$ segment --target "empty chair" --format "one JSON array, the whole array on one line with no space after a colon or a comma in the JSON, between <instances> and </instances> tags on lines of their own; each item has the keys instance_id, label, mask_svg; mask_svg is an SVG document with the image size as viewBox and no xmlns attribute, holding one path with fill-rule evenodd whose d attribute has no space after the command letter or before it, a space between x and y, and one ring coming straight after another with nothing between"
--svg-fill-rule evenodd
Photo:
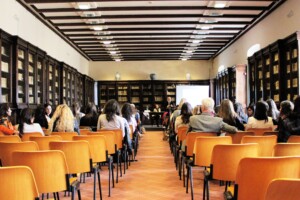
<instances>
[{"instance_id":1,"label":"empty chair","mask_svg":"<svg viewBox=\"0 0 300 200\"><path fill-rule=\"evenodd\" d=\"M67 141L71 141L73 140L73 136L75 136L79 135L75 132L52 132L51 135L58 135L63 139L61 140Z\"/></svg>"},{"instance_id":2,"label":"empty chair","mask_svg":"<svg viewBox=\"0 0 300 200\"><path fill-rule=\"evenodd\" d=\"M187 183L186 192L188 192L188 181L190 176L191 186L191 196L193 200L193 179L192 166L199 166L210 167L211 161L211 157L213 150L214 146L218 144L232 144L232 138L228 136L221 137L213 136L215 137L202 136L198 136L200 137L196 137L194 144L193 153L193 160L189 162L187 162L188 170L186 182Z\"/></svg>"},{"instance_id":3,"label":"empty chair","mask_svg":"<svg viewBox=\"0 0 300 200\"><path fill-rule=\"evenodd\" d=\"M277 142L277 136L275 135L270 135L268 136L245 136L243 137L241 142L244 143L258 143L259 145L259 156L271 156L273 155L273 151L274 147Z\"/></svg>"},{"instance_id":4,"label":"empty chair","mask_svg":"<svg viewBox=\"0 0 300 200\"><path fill-rule=\"evenodd\" d=\"M181 153L181 158L179 161L179 175L181 180L181 168L183 172L183 181L185 187L185 179L184 164L188 159L189 158L193 156L194 145L196 137L203 136L217 136L217 133L205 132L189 132L186 137L186 142L185 151Z\"/></svg>"},{"instance_id":5,"label":"empty chair","mask_svg":"<svg viewBox=\"0 0 300 200\"><path fill-rule=\"evenodd\" d=\"M266 195L265 200L298 200L300 196L300 189L299 191L300 185L300 179L289 179L284 178L280 179L275 179L269 184Z\"/></svg>"},{"instance_id":6,"label":"empty chair","mask_svg":"<svg viewBox=\"0 0 300 200\"><path fill-rule=\"evenodd\" d=\"M39 132L27 132L29 133L24 133L21 138L22 141L29 141L31 136L43 136L43 134Z\"/></svg>"},{"instance_id":7,"label":"empty chair","mask_svg":"<svg viewBox=\"0 0 300 200\"><path fill-rule=\"evenodd\" d=\"M300 136L298 135L291 135L288 140L287 143L300 143Z\"/></svg>"},{"instance_id":8,"label":"empty chair","mask_svg":"<svg viewBox=\"0 0 300 200\"><path fill-rule=\"evenodd\" d=\"M240 161L237 172L234 193L234 198L240 200L249 200L249 198L257 200L264 200L268 186L273 179L282 178L299 178L300 162L300 157L259 157L257 158L244 158Z\"/></svg>"},{"instance_id":9,"label":"empty chair","mask_svg":"<svg viewBox=\"0 0 300 200\"><path fill-rule=\"evenodd\" d=\"M21 138L17 135L11 135L7 136L0 136L0 142L21 142Z\"/></svg>"},{"instance_id":10,"label":"empty chair","mask_svg":"<svg viewBox=\"0 0 300 200\"><path fill-rule=\"evenodd\" d=\"M31 135L30 140L33 141L37 143L39 147L39 150L50 150L49 143L52 141L60 141L63 139L58 135L52 135L48 136L32 136Z\"/></svg>"},{"instance_id":11,"label":"empty chair","mask_svg":"<svg viewBox=\"0 0 300 200\"><path fill-rule=\"evenodd\" d=\"M241 141L243 137L247 135L248 136L254 136L254 132L248 131L239 131L233 134L234 133L226 133L226 136L231 136L232 138L232 144L241 144Z\"/></svg>"},{"instance_id":12,"label":"empty chair","mask_svg":"<svg viewBox=\"0 0 300 200\"><path fill-rule=\"evenodd\" d=\"M36 182L38 190L40 194L53 193L53 197L59 197L58 192L59 192L71 189L67 187L71 186L73 189L77 183L69 183L69 178L68 168L64 154L62 151L45 151L27 152L17 151L12 153L12 163L15 165L22 165L30 167L32 169ZM72 190L72 199L74 199L74 190Z\"/></svg>"},{"instance_id":13,"label":"empty chair","mask_svg":"<svg viewBox=\"0 0 300 200\"><path fill-rule=\"evenodd\" d=\"M264 135L264 132L267 132L272 131L272 128L247 128L249 129L245 129L250 132L254 132L255 137L256 136L260 136Z\"/></svg>"},{"instance_id":14,"label":"empty chair","mask_svg":"<svg viewBox=\"0 0 300 200\"><path fill-rule=\"evenodd\" d=\"M87 141L51 141L49 145L51 150L59 150L63 152L65 156L67 165L68 167L68 172L71 174L85 173L90 172L92 171L90 163L91 159L90 149L89 144ZM76 184L73 188L73 194L77 189L78 193L79 198L80 196L80 183L76 177Z\"/></svg>"},{"instance_id":15,"label":"empty chair","mask_svg":"<svg viewBox=\"0 0 300 200\"><path fill-rule=\"evenodd\" d=\"M37 143L36 143L32 141L28 141L26 142L0 142L0 161L1 166L11 166L12 164L12 153L15 151L38 151L39 149Z\"/></svg>"},{"instance_id":16,"label":"empty chair","mask_svg":"<svg viewBox=\"0 0 300 200\"><path fill-rule=\"evenodd\" d=\"M234 182L236 179L236 174L239 163L242 158L249 157L257 157L259 148L258 144L250 144L219 144L215 145L212 152L211 159L210 171L206 170L204 173L205 178L204 179L205 182L204 185L203 196L203 200L206 193L209 200L209 185L208 187L209 180L217 180L226 181L225 188L225 194L227 193L227 189L230 182Z\"/></svg>"},{"instance_id":17,"label":"empty chair","mask_svg":"<svg viewBox=\"0 0 300 200\"><path fill-rule=\"evenodd\" d=\"M32 171L29 167L23 166L14 166L12 167L1 167L0 170L0 195L1 199L10 200L35 200L39 199L39 195L35 179Z\"/></svg>"},{"instance_id":18,"label":"empty chair","mask_svg":"<svg viewBox=\"0 0 300 200\"><path fill-rule=\"evenodd\" d=\"M96 174L98 178L99 188L99 192L102 200L102 198L101 185L99 167L99 164L102 163L107 162L111 165L113 161L112 156L109 161L108 159L107 161L107 154L105 137L101 135L91 135L85 136L79 135L81 136L74 136L74 141L79 140L83 140L88 142L90 147L92 162L93 162L94 176L94 200L96 197ZM110 186L109 188L109 197L110 195ZM109 171L109 175L111 172L112 171ZM112 167L109 168L112 169Z\"/></svg>"},{"instance_id":19,"label":"empty chair","mask_svg":"<svg viewBox=\"0 0 300 200\"><path fill-rule=\"evenodd\" d=\"M275 145L274 150L274 156L300 156L300 143L279 143Z\"/></svg>"}]
</instances>

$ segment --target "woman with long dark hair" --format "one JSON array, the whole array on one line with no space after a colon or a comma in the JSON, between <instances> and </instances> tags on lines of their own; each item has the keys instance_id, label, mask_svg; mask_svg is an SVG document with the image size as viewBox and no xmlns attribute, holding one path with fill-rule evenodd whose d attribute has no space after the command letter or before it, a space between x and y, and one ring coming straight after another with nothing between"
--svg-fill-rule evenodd
<instances>
[{"instance_id":1,"label":"woman with long dark hair","mask_svg":"<svg viewBox=\"0 0 300 200\"><path fill-rule=\"evenodd\" d=\"M246 127L246 131L249 128L272 128L273 130L273 122L271 117L268 117L267 113L269 108L268 104L264 101L259 101L256 103L256 107L255 112L253 117L249 117L248 122Z\"/></svg>"},{"instance_id":2,"label":"woman with long dark hair","mask_svg":"<svg viewBox=\"0 0 300 200\"><path fill-rule=\"evenodd\" d=\"M95 105L93 102L92 102L88 103L88 104L86 108L86 115L81 118L80 121L80 126L87 126L91 127L92 130L94 130L96 129L99 115L98 115L96 106Z\"/></svg>"},{"instance_id":3,"label":"woman with long dark hair","mask_svg":"<svg viewBox=\"0 0 300 200\"><path fill-rule=\"evenodd\" d=\"M180 113L182 114L177 117L176 116L175 125L175 133L177 133L178 129L178 127L183 126L188 126L189 120L192 115L193 109L190 103L186 102L182 104Z\"/></svg>"},{"instance_id":4,"label":"woman with long dark hair","mask_svg":"<svg viewBox=\"0 0 300 200\"><path fill-rule=\"evenodd\" d=\"M34 116L35 114L33 110L29 108L26 108L21 111L20 119L19 130L20 137L22 137L24 133L25 134L29 132L40 132L43 136L44 134L44 133L41 127L38 123L33 123L34 121Z\"/></svg>"},{"instance_id":5,"label":"woman with long dark hair","mask_svg":"<svg viewBox=\"0 0 300 200\"><path fill-rule=\"evenodd\" d=\"M123 118L119 116L120 112L120 109L119 104L116 100L112 99L106 103L102 114L99 116L97 126L97 130L104 129L121 129L123 134L123 138L125 135L125 129L124 122Z\"/></svg>"}]
</instances>

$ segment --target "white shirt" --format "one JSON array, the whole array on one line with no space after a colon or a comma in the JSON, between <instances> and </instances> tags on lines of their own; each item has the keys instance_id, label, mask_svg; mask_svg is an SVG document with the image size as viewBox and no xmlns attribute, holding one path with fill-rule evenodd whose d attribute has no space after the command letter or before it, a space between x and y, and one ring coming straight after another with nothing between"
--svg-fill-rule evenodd
<instances>
[{"instance_id":1,"label":"white shirt","mask_svg":"<svg viewBox=\"0 0 300 200\"><path fill-rule=\"evenodd\" d=\"M123 138L125 135L125 128L123 118L117 115L114 116L112 120L108 122L106 118L106 114L101 114L98 119L97 128L97 130L104 129L111 129L109 130L116 129L121 129L123 134Z\"/></svg>"},{"instance_id":2,"label":"white shirt","mask_svg":"<svg viewBox=\"0 0 300 200\"><path fill-rule=\"evenodd\" d=\"M257 119L253 117L249 117L248 122L246 126L248 128L272 128L273 130L273 122L271 117L268 117L268 121L266 123L265 120L257 120Z\"/></svg>"},{"instance_id":3,"label":"white shirt","mask_svg":"<svg viewBox=\"0 0 300 200\"><path fill-rule=\"evenodd\" d=\"M30 124L24 123L23 132L23 133L27 134L25 133L34 132L40 132L44 137L44 133L40 125L41 124L36 123Z\"/></svg>"}]
</instances>

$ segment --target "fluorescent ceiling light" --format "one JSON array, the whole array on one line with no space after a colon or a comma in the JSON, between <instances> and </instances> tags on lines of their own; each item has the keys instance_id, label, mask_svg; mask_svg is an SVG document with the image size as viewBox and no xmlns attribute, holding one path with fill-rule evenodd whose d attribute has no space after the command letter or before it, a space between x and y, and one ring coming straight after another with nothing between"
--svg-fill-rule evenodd
<instances>
[{"instance_id":1,"label":"fluorescent ceiling light","mask_svg":"<svg viewBox=\"0 0 300 200\"><path fill-rule=\"evenodd\" d=\"M209 30L211 28L208 26L202 26L201 29L204 30Z\"/></svg>"},{"instance_id":2,"label":"fluorescent ceiling light","mask_svg":"<svg viewBox=\"0 0 300 200\"><path fill-rule=\"evenodd\" d=\"M187 58L183 58L180 60L184 61L187 61Z\"/></svg>"},{"instance_id":3,"label":"fluorescent ceiling light","mask_svg":"<svg viewBox=\"0 0 300 200\"><path fill-rule=\"evenodd\" d=\"M103 44L107 45L112 43L110 42L112 41L103 41Z\"/></svg>"},{"instance_id":4,"label":"fluorescent ceiling light","mask_svg":"<svg viewBox=\"0 0 300 200\"><path fill-rule=\"evenodd\" d=\"M214 7L215 8L224 8L226 5L226 3L224 2L215 2Z\"/></svg>"},{"instance_id":5,"label":"fluorescent ceiling light","mask_svg":"<svg viewBox=\"0 0 300 200\"><path fill-rule=\"evenodd\" d=\"M78 3L78 8L82 10L87 10L91 8L90 4L86 3Z\"/></svg>"},{"instance_id":6,"label":"fluorescent ceiling light","mask_svg":"<svg viewBox=\"0 0 300 200\"><path fill-rule=\"evenodd\" d=\"M200 40L193 40L192 43L197 44L201 42Z\"/></svg>"},{"instance_id":7,"label":"fluorescent ceiling light","mask_svg":"<svg viewBox=\"0 0 300 200\"><path fill-rule=\"evenodd\" d=\"M120 62L122 60L120 59L115 59L116 62Z\"/></svg>"},{"instance_id":8,"label":"fluorescent ceiling light","mask_svg":"<svg viewBox=\"0 0 300 200\"><path fill-rule=\"evenodd\" d=\"M187 49L186 53L190 54L194 52L192 50L188 50Z\"/></svg>"},{"instance_id":9,"label":"fluorescent ceiling light","mask_svg":"<svg viewBox=\"0 0 300 200\"><path fill-rule=\"evenodd\" d=\"M113 54L117 54L117 52L115 51L110 51L110 54L115 55Z\"/></svg>"},{"instance_id":10,"label":"fluorescent ceiling light","mask_svg":"<svg viewBox=\"0 0 300 200\"><path fill-rule=\"evenodd\" d=\"M92 28L96 31L100 31L104 29L100 26L96 26Z\"/></svg>"}]
</instances>

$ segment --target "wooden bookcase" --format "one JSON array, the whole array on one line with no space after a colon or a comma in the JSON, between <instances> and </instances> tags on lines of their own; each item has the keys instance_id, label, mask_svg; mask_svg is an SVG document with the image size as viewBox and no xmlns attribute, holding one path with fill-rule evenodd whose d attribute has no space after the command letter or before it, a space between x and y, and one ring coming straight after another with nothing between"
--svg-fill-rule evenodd
<instances>
[{"instance_id":1,"label":"wooden bookcase","mask_svg":"<svg viewBox=\"0 0 300 200\"><path fill-rule=\"evenodd\" d=\"M109 99L116 99L121 104L126 103L124 102L134 103L137 108L141 111L148 109L152 110L154 105L154 104L158 104L160 107L169 95L172 99L172 101L176 102L176 85L210 85L209 80L187 81L151 80L149 81L139 80L141 81L98 81L98 103L102 108Z\"/></svg>"},{"instance_id":2,"label":"wooden bookcase","mask_svg":"<svg viewBox=\"0 0 300 200\"><path fill-rule=\"evenodd\" d=\"M46 80L47 84L46 89L46 102L50 103L52 105L57 105L61 104L61 97L60 99L61 93L61 87L60 89L61 82L60 78L61 74L60 66L58 61L53 58L49 56L47 56L46 63L46 72L47 76Z\"/></svg>"},{"instance_id":3,"label":"wooden bookcase","mask_svg":"<svg viewBox=\"0 0 300 200\"><path fill-rule=\"evenodd\" d=\"M12 102L12 67L13 47L13 42L10 36L5 32L1 30L0 31L0 70L1 88L0 93L1 97L0 99L0 103L3 103Z\"/></svg>"},{"instance_id":4,"label":"wooden bookcase","mask_svg":"<svg viewBox=\"0 0 300 200\"><path fill-rule=\"evenodd\" d=\"M261 50L257 52L252 56L248 58L249 70L250 102L256 102L259 100L266 100L269 98L273 99L278 105L282 101L287 99L292 100L297 96L299 92L298 55L298 45L297 36L298 35L294 34L284 39L281 39L269 45Z\"/></svg>"},{"instance_id":5,"label":"wooden bookcase","mask_svg":"<svg viewBox=\"0 0 300 200\"><path fill-rule=\"evenodd\" d=\"M238 102L245 106L246 104L246 82L247 84L246 77L246 65L234 65L236 66L229 67L218 73L218 74L215 80L216 93L215 97L216 105L219 105L223 99L229 99L234 102Z\"/></svg>"}]
</instances>

